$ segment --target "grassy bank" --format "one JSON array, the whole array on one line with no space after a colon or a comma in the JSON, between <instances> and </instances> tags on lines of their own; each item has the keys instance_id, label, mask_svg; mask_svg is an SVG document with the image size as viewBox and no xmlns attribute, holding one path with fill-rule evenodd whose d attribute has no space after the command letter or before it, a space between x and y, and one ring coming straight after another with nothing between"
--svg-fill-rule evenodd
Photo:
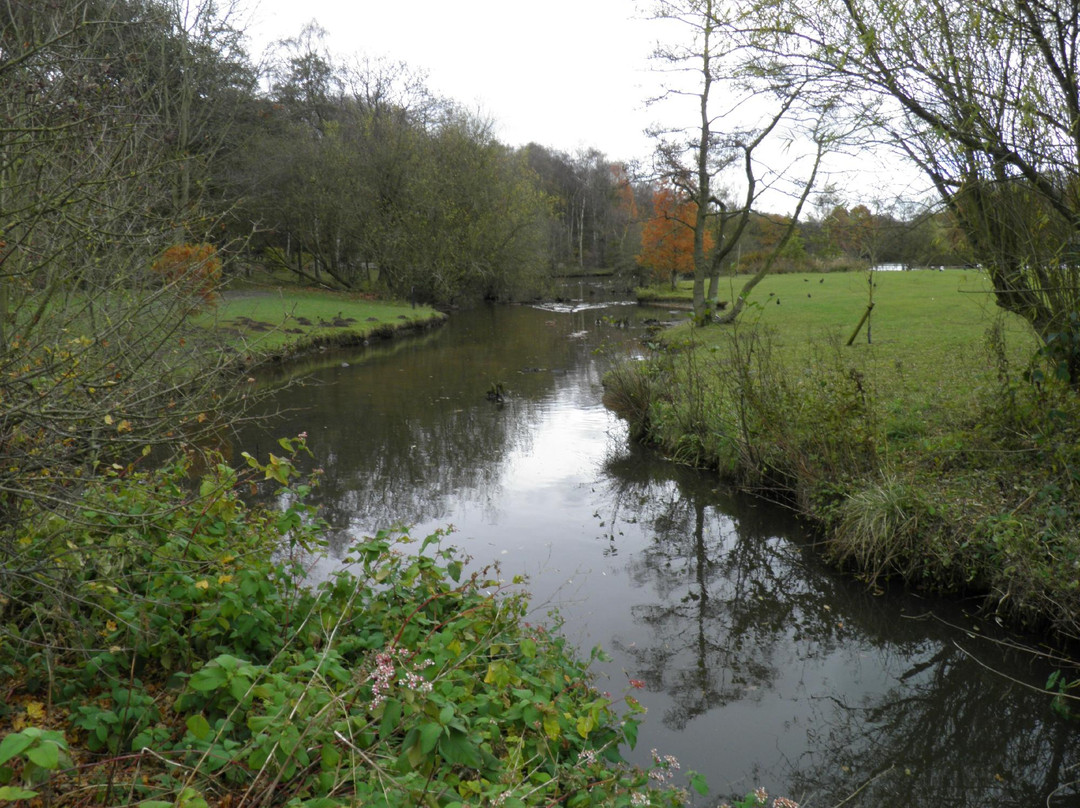
<instances>
[{"instance_id":1,"label":"grassy bank","mask_svg":"<svg viewBox=\"0 0 1080 808\"><path fill-rule=\"evenodd\" d=\"M369 296L289 287L226 292L216 304L198 316L196 323L224 338L227 347L253 359L277 359L306 352L322 346L360 344L367 340L383 338L402 331L429 327L441 322L446 315L428 307L413 307L407 303L373 299Z\"/></svg>"},{"instance_id":2,"label":"grassy bank","mask_svg":"<svg viewBox=\"0 0 1080 808\"><path fill-rule=\"evenodd\" d=\"M984 276L974 271L876 273L869 343L865 324L851 347L845 344L869 304L868 274L782 275L766 279L755 291L754 304L737 326L696 329L684 325L664 335L668 350L651 361L621 365L607 378L609 401L628 416L637 435L660 446L675 459L713 468L742 487L785 499L821 526L825 552L872 582L893 576L932 590L984 594L989 608L1019 622L1080 638L1080 425L1080 407L1074 394L1048 381L1034 385L1025 379L1037 343L1026 324L996 309Z\"/></svg>"}]
</instances>

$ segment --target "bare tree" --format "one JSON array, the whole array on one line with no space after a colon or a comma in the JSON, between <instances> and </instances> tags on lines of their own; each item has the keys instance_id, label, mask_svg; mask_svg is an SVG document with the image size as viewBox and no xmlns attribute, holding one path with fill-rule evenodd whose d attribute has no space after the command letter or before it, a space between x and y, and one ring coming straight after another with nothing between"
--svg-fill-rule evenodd
<instances>
[{"instance_id":1,"label":"bare tree","mask_svg":"<svg viewBox=\"0 0 1080 808\"><path fill-rule=\"evenodd\" d=\"M816 178L830 135L823 122L830 108L805 92L807 83L796 75L763 61L749 30L757 4L721 0L662 0L654 10L654 18L676 22L687 36L676 44L658 48L655 57L660 67L674 76L662 98L689 98L695 102L696 124L657 129L657 171L696 205L695 221L691 225L694 236L694 320L704 324L714 319L721 269L735 248L764 192L788 184L800 189L790 229L777 249L782 250L797 224L798 216ZM769 170L760 155L771 149L776 160L776 140L789 139L810 120L809 140L816 150L809 171L794 181L797 161L790 161L782 170ZM738 316L749 293L774 263L767 260L766 267L745 286L723 319L729 322ZM734 202L721 184L742 173L742 191ZM706 232L713 232L712 249L706 249Z\"/></svg>"},{"instance_id":2,"label":"bare tree","mask_svg":"<svg viewBox=\"0 0 1080 808\"><path fill-rule=\"evenodd\" d=\"M32 0L13 0L0 6L0 107L6 119L0 137L0 521L6 541L32 501L37 507L63 503L77 494L81 481L105 464L134 459L148 447L193 440L211 423L219 376L198 363L215 354L197 350L204 335L188 326L189 315L207 302L201 285L216 269L213 247L167 274L153 269L180 231L189 239L207 240L194 204L177 205L177 181L189 156L170 147L163 94L175 88L143 46L177 35L158 3L111 0L64 0L43 5ZM217 353L219 367L229 363L227 354ZM196 290L192 276L199 276L202 293Z\"/></svg>"},{"instance_id":3,"label":"bare tree","mask_svg":"<svg viewBox=\"0 0 1080 808\"><path fill-rule=\"evenodd\" d=\"M939 0L834 0L811 4L771 0L762 4L761 18L771 30L773 55L805 72L819 86L841 89L850 113L872 112L878 136L919 165L962 227L975 254L991 275L998 305L1027 319L1047 344L1060 349L1061 368L1075 386L1080 380L1080 318L1080 194L1080 4L1063 0L977 0L968 3Z\"/></svg>"}]
</instances>

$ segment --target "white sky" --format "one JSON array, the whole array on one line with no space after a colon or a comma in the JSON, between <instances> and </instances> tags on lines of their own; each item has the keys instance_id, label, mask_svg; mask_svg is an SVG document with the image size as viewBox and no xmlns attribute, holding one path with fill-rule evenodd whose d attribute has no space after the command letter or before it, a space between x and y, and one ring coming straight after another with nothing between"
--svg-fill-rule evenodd
<instances>
[{"instance_id":1,"label":"white sky","mask_svg":"<svg viewBox=\"0 0 1080 808\"><path fill-rule=\"evenodd\" d=\"M595 147L614 161L648 157L653 147L644 132L657 113L646 109L646 99L657 90L658 78L650 69L649 55L655 46L659 23L639 18L633 0L548 0L542 3L505 0L246 0L253 55L257 58L266 42L298 35L303 25L313 19L329 32L328 48L337 55L387 56L428 72L428 88L494 120L498 139L514 147L533 141L568 152Z\"/></svg>"},{"instance_id":2,"label":"white sky","mask_svg":"<svg viewBox=\"0 0 1080 808\"><path fill-rule=\"evenodd\" d=\"M654 124L693 125L697 110L673 102L647 107L646 100L657 95L672 76L662 77L649 57L660 39L687 35L681 26L648 19L639 8L650 0L547 0L543 3L514 0L239 0L251 41L252 57L258 59L269 42L298 35L305 24L315 19L328 33L328 50L347 61L356 56L385 57L427 72L427 87L494 122L496 138L513 147L533 141L571 154L594 147L614 161L639 161L647 167L654 145L644 130ZM902 196L916 196L925 191L925 181L910 169L885 156L880 163L871 154L832 158L828 176L820 179L836 183L849 206ZM777 212L790 212L795 200L790 195L768 190L761 206ZM790 175L797 186L808 164ZM783 166L784 159L775 158L774 167Z\"/></svg>"}]
</instances>

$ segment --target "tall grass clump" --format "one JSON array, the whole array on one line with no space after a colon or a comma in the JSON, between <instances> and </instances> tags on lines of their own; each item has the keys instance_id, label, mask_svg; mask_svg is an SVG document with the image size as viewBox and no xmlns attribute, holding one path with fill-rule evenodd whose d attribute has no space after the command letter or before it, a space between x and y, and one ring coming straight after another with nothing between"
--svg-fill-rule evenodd
<instances>
[{"instance_id":1,"label":"tall grass clump","mask_svg":"<svg viewBox=\"0 0 1080 808\"><path fill-rule=\"evenodd\" d=\"M634 745L642 709L630 693L615 698L594 688L588 668L554 628L528 624L520 581L504 582L495 569L474 569L436 533L418 542L384 533L355 542L343 569L319 584L304 581L304 560L324 548L325 526L303 499L313 481L299 478L291 454L305 449L302 438L282 441L284 455L261 462L249 456L243 473L219 463L194 487L182 466L152 474L121 468L88 488L78 511L28 520L29 530L11 551L23 554L17 574L0 577L0 667L7 687L0 711L0 801L30 800L39 805L242 806L377 806L552 805L680 805L685 794L671 784L675 764L659 755L649 772L627 766L621 751ZM269 483L276 487L282 511L246 506L238 494L249 485ZM703 779L690 773L690 785L704 793Z\"/></svg>"},{"instance_id":2,"label":"tall grass clump","mask_svg":"<svg viewBox=\"0 0 1080 808\"><path fill-rule=\"evenodd\" d=\"M928 502L922 489L890 471L886 471L851 490L838 506L835 519L831 522L828 546L829 555L837 562L854 566L870 584L897 574L906 580L932 584L934 588L942 588L941 573L954 567L948 551L937 539L941 529L933 503ZM933 581L922 580L932 574ZM935 563L929 562L936 555Z\"/></svg>"},{"instance_id":3,"label":"tall grass clump","mask_svg":"<svg viewBox=\"0 0 1080 808\"><path fill-rule=\"evenodd\" d=\"M977 311L971 297L949 296L937 308L936 294L948 291L939 277L896 277L882 284L893 295L889 318L881 317L874 344L847 346L841 342L850 329L830 323L780 322L775 303L729 329L678 330L669 337L667 350L635 368L634 408L623 412L637 423L631 430L675 459L715 470L740 488L787 503L817 524L827 556L870 582L890 578L933 591L982 596L986 608L1016 624L1080 640L1080 399L1060 370L1061 358L1040 348L1015 321ZM797 279L814 293L784 297L808 306L829 294L835 278ZM608 375L608 395L617 398L624 378L616 372ZM848 300L849 290L834 289L837 301ZM921 309L905 296L921 292ZM986 334L984 351L974 347L980 333Z\"/></svg>"},{"instance_id":4,"label":"tall grass clump","mask_svg":"<svg viewBox=\"0 0 1080 808\"><path fill-rule=\"evenodd\" d=\"M835 351L824 353L814 361L795 369L784 365L775 352L770 332L764 328L735 328L720 344L700 345L692 335L645 362L617 368L605 377L606 400L630 422L631 434L651 442L675 460L718 470L725 479L752 490L808 502L821 496L837 482L877 469L879 433L870 380Z\"/></svg>"}]
</instances>

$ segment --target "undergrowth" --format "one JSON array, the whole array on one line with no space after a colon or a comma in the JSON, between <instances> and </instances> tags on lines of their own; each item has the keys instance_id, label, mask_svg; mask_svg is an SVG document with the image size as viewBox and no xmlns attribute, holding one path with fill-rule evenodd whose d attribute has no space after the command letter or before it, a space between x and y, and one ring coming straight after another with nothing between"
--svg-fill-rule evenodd
<instances>
[{"instance_id":1,"label":"undergrowth","mask_svg":"<svg viewBox=\"0 0 1080 808\"><path fill-rule=\"evenodd\" d=\"M34 805L247 806L575 806L679 805L686 794L673 784L674 762L657 754L649 771L627 766L620 751L634 745L643 709L629 692L618 699L594 689L588 668L556 630L525 623L526 601L517 581L503 582L494 568L469 572L466 561L437 533L419 541L383 533L352 546L348 567L315 586L304 585L303 560L323 546L324 526L304 499L314 481L300 479L290 457L306 448L302 438L281 441L285 454L262 462L250 457L243 474L219 462L193 491L184 464L153 474L118 467L88 489L77 513L39 518L12 549L2 577L0 667L6 690L0 711L0 801L35 800ZM258 479L279 487L280 511L247 507L239 493ZM704 793L703 778L689 772L689 785Z\"/></svg>"}]
</instances>

